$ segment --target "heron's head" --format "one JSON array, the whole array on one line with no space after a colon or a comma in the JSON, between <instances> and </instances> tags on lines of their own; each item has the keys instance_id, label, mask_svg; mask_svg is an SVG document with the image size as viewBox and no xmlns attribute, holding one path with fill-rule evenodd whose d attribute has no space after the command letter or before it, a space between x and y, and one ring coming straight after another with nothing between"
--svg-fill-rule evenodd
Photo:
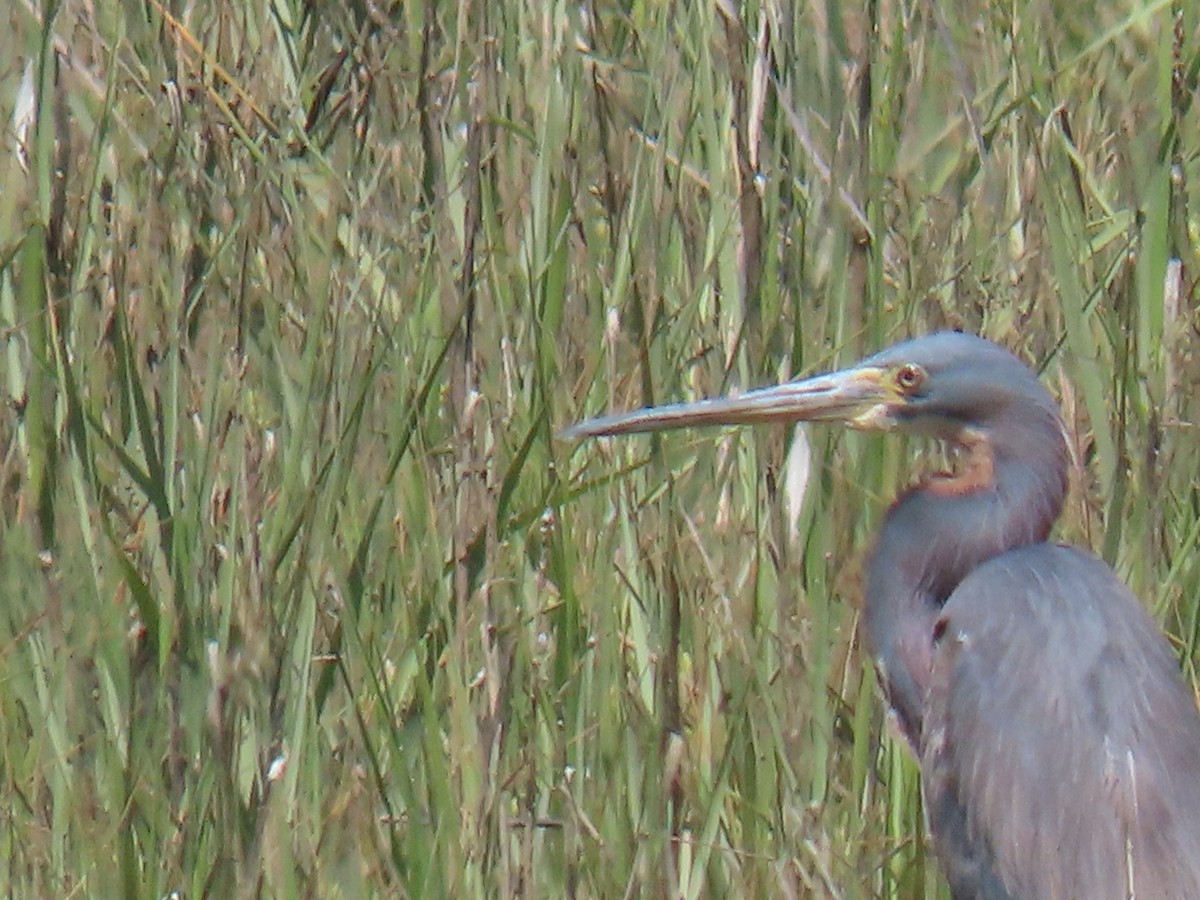
<instances>
[{"instance_id":1,"label":"heron's head","mask_svg":"<svg viewBox=\"0 0 1200 900\"><path fill-rule=\"evenodd\" d=\"M1008 351L982 337L945 331L895 345L844 370L752 391L738 396L645 409L588 420L564 431L565 438L626 434L708 425L742 425L764 423L835 422L863 430L902 429L954 441L990 440L997 428L1018 428L1025 417L1058 423L1057 405L1030 368Z\"/></svg>"}]
</instances>

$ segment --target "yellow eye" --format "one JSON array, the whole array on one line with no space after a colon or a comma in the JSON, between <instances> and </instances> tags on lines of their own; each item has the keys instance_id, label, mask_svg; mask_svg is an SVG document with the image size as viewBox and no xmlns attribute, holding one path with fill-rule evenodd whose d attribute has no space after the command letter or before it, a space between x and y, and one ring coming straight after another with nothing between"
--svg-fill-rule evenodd
<instances>
[{"instance_id":1,"label":"yellow eye","mask_svg":"<svg viewBox=\"0 0 1200 900\"><path fill-rule=\"evenodd\" d=\"M916 392L924 382L926 375L925 370L920 366L914 363L910 363L902 366L896 371L895 378L896 385L905 393L910 394Z\"/></svg>"}]
</instances>

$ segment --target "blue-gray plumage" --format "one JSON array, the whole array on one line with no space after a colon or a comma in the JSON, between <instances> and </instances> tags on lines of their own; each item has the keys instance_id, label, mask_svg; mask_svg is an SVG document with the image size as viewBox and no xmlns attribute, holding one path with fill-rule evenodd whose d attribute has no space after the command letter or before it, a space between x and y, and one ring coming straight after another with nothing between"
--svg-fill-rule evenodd
<instances>
[{"instance_id":1,"label":"blue-gray plumage","mask_svg":"<svg viewBox=\"0 0 1200 900\"><path fill-rule=\"evenodd\" d=\"M1045 543L1067 493L1068 451L1058 406L1030 369L1008 351L979 337L947 332L901 343L843 371L728 398L637 411L584 422L565 432L567 438L619 434L701 425L834 420L859 429L901 429L938 438L955 448L959 462L952 473L928 477L900 496L887 513L869 562L864 623L888 702L921 767L926 810L934 845L956 900L1103 900L1200 898L1200 718L1169 645L1140 604L1104 563L1077 549Z\"/></svg>"}]
</instances>

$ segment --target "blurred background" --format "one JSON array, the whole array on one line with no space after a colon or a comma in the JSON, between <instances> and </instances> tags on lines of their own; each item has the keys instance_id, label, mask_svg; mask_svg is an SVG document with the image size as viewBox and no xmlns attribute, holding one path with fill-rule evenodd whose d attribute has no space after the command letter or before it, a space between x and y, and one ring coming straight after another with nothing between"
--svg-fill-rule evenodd
<instances>
[{"instance_id":1,"label":"blurred background","mask_svg":"<svg viewBox=\"0 0 1200 900\"><path fill-rule=\"evenodd\" d=\"M697 432L572 446L554 433L586 415L755 387L837 366L902 338L948 327L983 333L1029 360L1062 402L1077 459L1076 483L1058 536L1103 554L1164 625L1193 684L1200 617L1196 277L1200 5L1194 0L752 3L516 2L13 0L0 15L0 785L0 891L13 896L947 897L925 848L916 768L889 735L858 630L862 557L888 500L910 479L920 444L824 431Z\"/></svg>"}]
</instances>

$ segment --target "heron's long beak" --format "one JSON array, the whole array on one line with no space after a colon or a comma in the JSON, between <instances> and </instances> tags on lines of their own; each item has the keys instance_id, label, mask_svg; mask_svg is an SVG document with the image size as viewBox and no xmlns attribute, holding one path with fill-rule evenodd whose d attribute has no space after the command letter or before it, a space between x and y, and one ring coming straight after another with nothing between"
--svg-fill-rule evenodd
<instances>
[{"instance_id":1,"label":"heron's long beak","mask_svg":"<svg viewBox=\"0 0 1200 900\"><path fill-rule=\"evenodd\" d=\"M810 421L837 421L856 428L886 428L890 424L889 409L898 398L889 387L885 369L873 366L860 366L834 373L751 391L738 396L648 408L586 420L564 430L560 437L570 440L592 437L640 433L699 426L740 425Z\"/></svg>"}]
</instances>

